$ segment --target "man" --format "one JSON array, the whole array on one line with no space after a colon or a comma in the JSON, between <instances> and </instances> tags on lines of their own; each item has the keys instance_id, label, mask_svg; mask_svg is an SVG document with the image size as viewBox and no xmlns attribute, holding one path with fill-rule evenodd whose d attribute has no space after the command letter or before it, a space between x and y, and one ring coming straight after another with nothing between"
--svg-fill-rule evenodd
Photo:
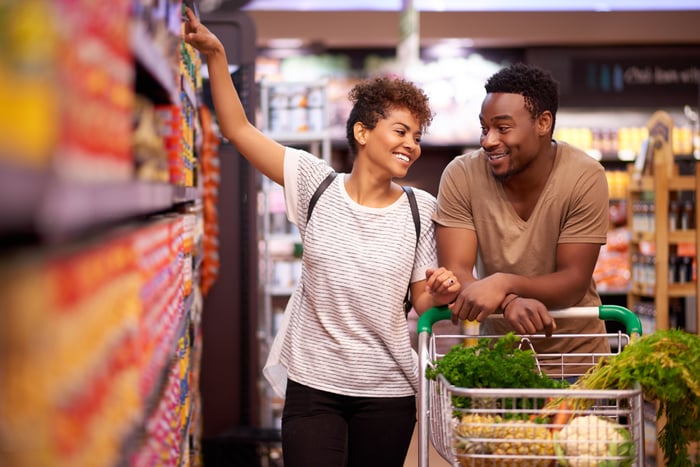
<instances>
[{"instance_id":1,"label":"man","mask_svg":"<svg viewBox=\"0 0 700 467\"><path fill-rule=\"evenodd\" d=\"M502 334L510 330L520 333L605 333L605 324L599 319L563 318L555 323L547 310L581 306L596 306L601 304L592 275L601 246L605 243L608 224L608 188L603 166L582 151L552 138L558 106L558 84L548 72L533 66L515 64L496 73L485 82L486 93L479 117L481 126L480 149L456 158L445 168L441 179L435 220L439 263L456 273L462 285L461 293L451 307L453 320L475 320L481 322L482 334ZM592 353L610 351L607 338L589 339L544 339L536 343L536 352ZM505 319L485 320L491 313L502 311Z\"/></svg>"}]
</instances>

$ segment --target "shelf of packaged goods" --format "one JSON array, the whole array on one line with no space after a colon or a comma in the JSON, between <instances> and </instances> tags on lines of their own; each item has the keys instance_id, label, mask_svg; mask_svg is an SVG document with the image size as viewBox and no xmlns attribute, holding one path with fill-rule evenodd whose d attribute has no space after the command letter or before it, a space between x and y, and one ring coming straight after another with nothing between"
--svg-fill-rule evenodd
<instances>
[{"instance_id":1,"label":"shelf of packaged goods","mask_svg":"<svg viewBox=\"0 0 700 467\"><path fill-rule=\"evenodd\" d=\"M173 194L173 203L178 204L200 200L202 195L200 188L196 187L172 186Z\"/></svg>"},{"instance_id":2,"label":"shelf of packaged goods","mask_svg":"<svg viewBox=\"0 0 700 467\"><path fill-rule=\"evenodd\" d=\"M160 51L148 33L146 24L141 21L135 21L132 26L131 31L131 48L137 64L144 68L148 73L159 85L168 97L169 102L178 102L179 98L178 83L176 79L175 64L170 62L168 58Z\"/></svg>"},{"instance_id":3,"label":"shelf of packaged goods","mask_svg":"<svg viewBox=\"0 0 700 467\"><path fill-rule=\"evenodd\" d=\"M33 223L35 214L38 210L45 191L49 177L47 172L4 162L0 162L0 211L2 215L0 219L0 235L10 233L25 232L29 226Z\"/></svg>"},{"instance_id":4,"label":"shelf of packaged goods","mask_svg":"<svg viewBox=\"0 0 700 467\"><path fill-rule=\"evenodd\" d=\"M95 227L169 209L175 205L197 200L200 192L199 188L176 186L170 184L140 181L82 182L63 180L46 170L33 170L0 163L0 210L3 214L0 224L0 237L16 234L35 234L49 242L60 241Z\"/></svg>"},{"instance_id":5,"label":"shelf of packaged goods","mask_svg":"<svg viewBox=\"0 0 700 467\"><path fill-rule=\"evenodd\" d=\"M267 132L266 134L271 138L283 144L295 144L319 142L323 141L328 136L326 132Z\"/></svg>"}]
</instances>

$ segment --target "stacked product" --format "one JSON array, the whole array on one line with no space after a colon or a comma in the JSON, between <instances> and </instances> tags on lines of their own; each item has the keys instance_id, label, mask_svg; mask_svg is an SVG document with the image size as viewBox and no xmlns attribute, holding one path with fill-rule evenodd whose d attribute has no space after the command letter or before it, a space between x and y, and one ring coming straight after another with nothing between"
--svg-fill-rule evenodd
<instances>
[{"instance_id":1,"label":"stacked product","mask_svg":"<svg viewBox=\"0 0 700 467\"><path fill-rule=\"evenodd\" d=\"M72 251L43 257L19 259L17 263L5 265L2 272L3 324L0 331L3 344L0 356L0 462L3 466L44 465L113 465L120 455L122 442L134 427L143 408L143 401L138 392L138 328L143 305L140 300L141 282L136 265L136 258L129 237L120 236Z\"/></svg>"},{"instance_id":2,"label":"stacked product","mask_svg":"<svg viewBox=\"0 0 700 467\"><path fill-rule=\"evenodd\" d=\"M168 423L179 435L177 456L185 456L194 375L190 336L196 332L184 303L184 232L187 216L176 216L115 235L78 249L29 261L25 258L2 268L4 323L1 330L0 375L0 463L5 466L38 465L115 465L131 452L145 452L162 442L152 429L153 418L164 417L163 406L174 419Z\"/></svg>"},{"instance_id":3,"label":"stacked product","mask_svg":"<svg viewBox=\"0 0 700 467\"><path fill-rule=\"evenodd\" d=\"M120 0L105 2L96 2L88 0L63 1L51 2L56 10L56 17L61 18L56 51L56 86L60 88L59 135L55 157L57 170L70 180L104 181L127 180L133 177L133 161L130 143L132 120L134 69L132 62L129 32L131 0Z\"/></svg>"},{"instance_id":4,"label":"stacked product","mask_svg":"<svg viewBox=\"0 0 700 467\"><path fill-rule=\"evenodd\" d=\"M202 292L205 296L218 278L219 264L219 228L217 204L220 179L220 164L218 154L220 140L216 133L214 121L211 113L207 107L200 107L199 111L203 138L200 157L202 194L203 226L203 233L200 274L200 284Z\"/></svg>"}]
</instances>

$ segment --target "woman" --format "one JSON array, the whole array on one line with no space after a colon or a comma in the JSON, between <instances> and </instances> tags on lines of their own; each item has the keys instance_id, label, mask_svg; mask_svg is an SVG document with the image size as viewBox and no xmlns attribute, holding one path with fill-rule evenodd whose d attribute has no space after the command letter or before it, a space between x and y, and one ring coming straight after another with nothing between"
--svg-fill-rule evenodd
<instances>
[{"instance_id":1,"label":"woman","mask_svg":"<svg viewBox=\"0 0 700 467\"><path fill-rule=\"evenodd\" d=\"M337 175L315 203L312 216L307 217L312 196L333 169L327 163L306 152L282 146L259 131L247 119L229 75L225 51L220 41L187 9L186 41L203 53L208 66L213 100L222 133L254 167L284 188L288 218L298 226L304 249L301 280L287 306L285 320L272 348L265 372L273 387L285 397L282 425L284 466L403 466L415 424L415 395L418 383L417 360L412 350L402 304L410 282L412 302L418 312L453 301L461 287L452 273L438 266L431 216L436 208L436 199L425 191L415 190L420 226L419 238L406 192L393 179L403 177L421 154L420 139L432 116L426 95L412 84L400 79L380 78L357 85L350 94L354 105L347 123L347 139L355 158L351 173Z\"/></svg>"}]
</instances>

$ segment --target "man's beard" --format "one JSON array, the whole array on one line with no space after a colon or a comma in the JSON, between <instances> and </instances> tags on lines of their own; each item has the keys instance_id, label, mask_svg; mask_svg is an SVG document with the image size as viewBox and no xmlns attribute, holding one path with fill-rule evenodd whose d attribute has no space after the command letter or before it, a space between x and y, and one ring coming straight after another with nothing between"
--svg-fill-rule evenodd
<instances>
[{"instance_id":1,"label":"man's beard","mask_svg":"<svg viewBox=\"0 0 700 467\"><path fill-rule=\"evenodd\" d=\"M509 163L508 168L505 173L497 174L492 169L492 174L496 180L502 183L506 182L511 178L525 171L530 164L530 162L522 166L514 168Z\"/></svg>"}]
</instances>

